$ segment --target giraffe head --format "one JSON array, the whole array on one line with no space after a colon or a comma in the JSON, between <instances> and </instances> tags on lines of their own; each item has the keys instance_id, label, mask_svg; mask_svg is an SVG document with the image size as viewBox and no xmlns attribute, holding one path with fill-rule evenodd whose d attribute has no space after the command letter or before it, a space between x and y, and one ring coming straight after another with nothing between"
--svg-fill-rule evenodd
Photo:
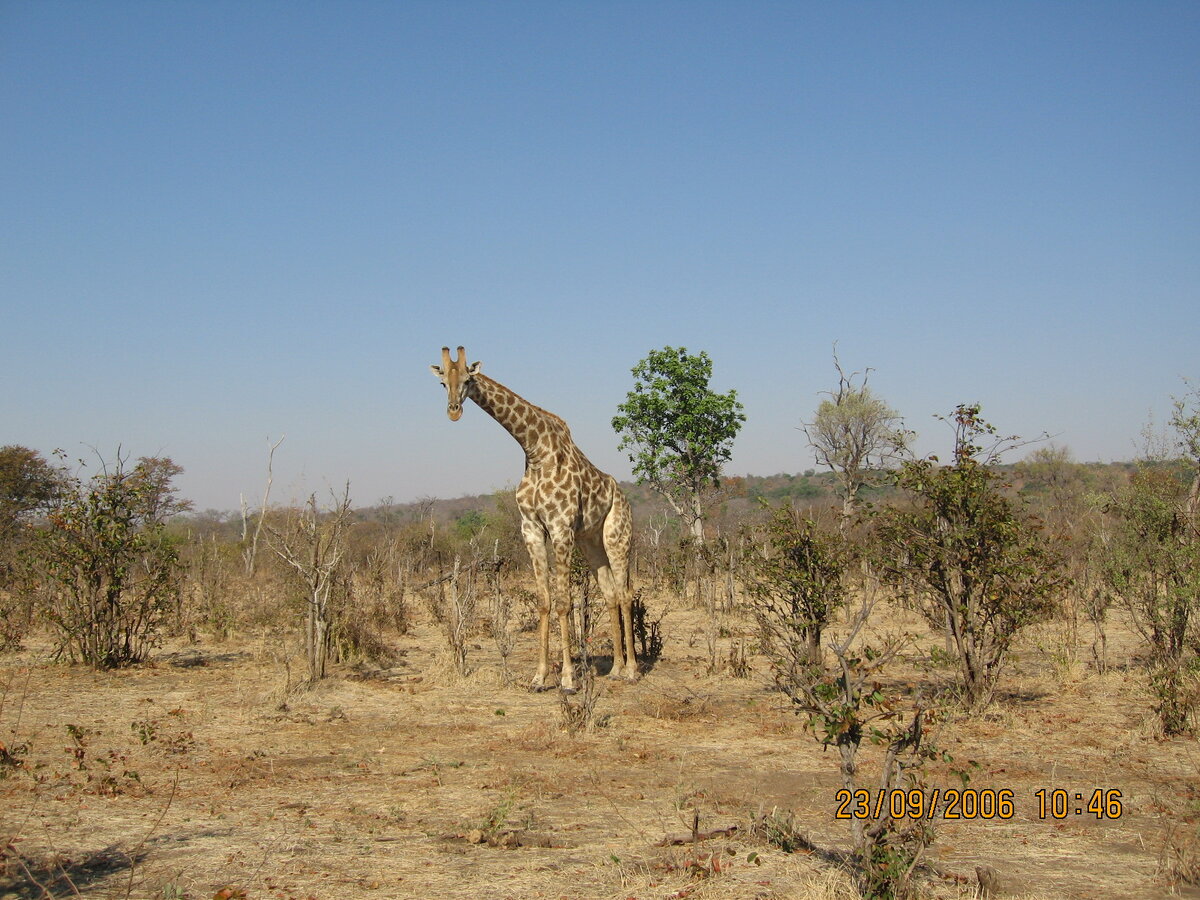
<instances>
[{"instance_id":1,"label":"giraffe head","mask_svg":"<svg viewBox=\"0 0 1200 900\"><path fill-rule=\"evenodd\" d=\"M442 366L430 365L431 371L447 389L448 400L447 413L451 421L457 421L462 415L463 404L467 396L468 387L473 377L481 371L481 362L476 362L468 367L464 347L458 346L456 359L451 360L449 347L442 347Z\"/></svg>"}]
</instances>

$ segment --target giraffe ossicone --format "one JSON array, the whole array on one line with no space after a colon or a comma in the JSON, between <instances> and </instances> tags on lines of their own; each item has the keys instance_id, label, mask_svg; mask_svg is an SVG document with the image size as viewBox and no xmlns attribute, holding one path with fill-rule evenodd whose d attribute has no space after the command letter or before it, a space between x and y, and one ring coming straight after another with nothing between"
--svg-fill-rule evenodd
<instances>
[{"instance_id":1,"label":"giraffe ossicone","mask_svg":"<svg viewBox=\"0 0 1200 900\"><path fill-rule=\"evenodd\" d=\"M525 473L515 493L521 517L521 528L539 590L539 662L531 686L543 690L549 673L549 619L552 608L558 617L562 652L561 688L567 692L577 688L571 653L569 616L572 604L569 587L570 560L577 543L598 581L609 611L613 649L612 676L636 679L638 673L633 638L629 570L632 529L631 507L613 478L593 465L576 445L564 420L538 407L482 373L480 362L469 365L463 346L452 360L448 346L442 348L442 364L429 367L447 390L447 413L452 422L461 418L464 402L469 398L507 430L526 452Z\"/></svg>"}]
</instances>

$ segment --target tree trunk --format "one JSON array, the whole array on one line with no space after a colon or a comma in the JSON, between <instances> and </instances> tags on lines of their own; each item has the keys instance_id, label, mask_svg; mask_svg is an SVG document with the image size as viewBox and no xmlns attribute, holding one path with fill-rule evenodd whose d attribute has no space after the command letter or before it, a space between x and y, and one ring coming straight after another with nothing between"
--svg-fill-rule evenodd
<instances>
[{"instance_id":1,"label":"tree trunk","mask_svg":"<svg viewBox=\"0 0 1200 900\"><path fill-rule=\"evenodd\" d=\"M314 683L326 677L329 637L329 627L327 611L329 584L327 578L312 587L309 600L309 614L306 631L309 672L309 680Z\"/></svg>"},{"instance_id":2,"label":"tree trunk","mask_svg":"<svg viewBox=\"0 0 1200 900\"><path fill-rule=\"evenodd\" d=\"M847 475L844 481L844 490L840 526L843 531L847 528L848 524L853 517L857 508L857 496L860 485Z\"/></svg>"},{"instance_id":3,"label":"tree trunk","mask_svg":"<svg viewBox=\"0 0 1200 900\"><path fill-rule=\"evenodd\" d=\"M821 646L822 630L820 624L814 623L810 623L805 629L805 636L807 640L807 653L810 664L816 665L821 660Z\"/></svg>"},{"instance_id":4,"label":"tree trunk","mask_svg":"<svg viewBox=\"0 0 1200 900\"><path fill-rule=\"evenodd\" d=\"M840 765L843 787L853 795L857 790L857 764L856 757L858 749L858 742L851 739L846 735L842 735L837 742L840 758ZM852 838L855 852L862 852L866 844L864 820L854 816L851 820Z\"/></svg>"},{"instance_id":5,"label":"tree trunk","mask_svg":"<svg viewBox=\"0 0 1200 900\"><path fill-rule=\"evenodd\" d=\"M690 499L691 503L691 509L690 511L692 520L691 524L692 536L698 545L704 545L703 510L699 491L694 491Z\"/></svg>"}]
</instances>

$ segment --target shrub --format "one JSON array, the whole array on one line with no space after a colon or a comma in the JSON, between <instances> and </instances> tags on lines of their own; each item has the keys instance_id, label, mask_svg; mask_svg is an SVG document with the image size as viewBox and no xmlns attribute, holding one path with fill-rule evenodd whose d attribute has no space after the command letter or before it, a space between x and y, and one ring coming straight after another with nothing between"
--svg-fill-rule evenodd
<instances>
[{"instance_id":1,"label":"shrub","mask_svg":"<svg viewBox=\"0 0 1200 900\"><path fill-rule=\"evenodd\" d=\"M1001 490L1000 477L992 467L998 458L997 447L1013 439L1002 439L988 452L979 442L996 431L979 417L979 406L959 405L952 417L955 429L954 463L941 467L936 457L905 462L894 479L914 500L911 510L894 507L884 510L878 523L879 567L883 579L897 589L935 627L943 628L960 668L963 699L969 709L988 705L1011 643L1020 629L1049 617L1065 581L1061 557L1049 547L1037 522L1021 513Z\"/></svg>"},{"instance_id":2,"label":"shrub","mask_svg":"<svg viewBox=\"0 0 1200 900\"><path fill-rule=\"evenodd\" d=\"M825 531L812 519L804 517L794 507L782 507L774 511L767 525L763 541L746 554L747 587L763 640L763 647L772 660L777 680L782 684L791 683L819 659L823 632L836 611L845 604L847 594L844 578L849 553L847 542L841 534Z\"/></svg>"},{"instance_id":3,"label":"shrub","mask_svg":"<svg viewBox=\"0 0 1200 900\"><path fill-rule=\"evenodd\" d=\"M927 731L938 715L922 695L885 686L881 672L899 656L907 639L900 637L885 638L881 644L871 645L864 638L878 595L873 582L861 585L861 602L847 624L846 634L829 644L830 664L823 659L814 660L802 675L782 685L816 741L835 750L843 787L838 796L856 804L849 815L855 872L863 897L894 899L911 895L911 875L934 837L934 816L895 816L890 804L859 803L863 796L884 797L910 791L924 796L926 764L936 759L952 761L928 740ZM864 741L884 749L874 789L863 787L868 778L858 756Z\"/></svg>"},{"instance_id":4,"label":"shrub","mask_svg":"<svg viewBox=\"0 0 1200 900\"><path fill-rule=\"evenodd\" d=\"M1200 466L1193 473L1176 464L1144 462L1127 487L1109 499L1109 508L1117 520L1103 565L1104 582L1129 610L1133 622L1149 644L1150 684L1165 735L1182 734L1195 707L1200 681L1200 642L1196 627L1200 580L1200 535L1196 527L1200 477Z\"/></svg>"},{"instance_id":5,"label":"shrub","mask_svg":"<svg viewBox=\"0 0 1200 900\"><path fill-rule=\"evenodd\" d=\"M85 483L76 479L63 491L48 518L48 526L38 533L37 555L47 577L48 617L59 633L59 651L98 668L120 667L141 661L157 641L160 626L178 598L181 572L177 538L168 533L165 520L188 506L175 498L170 482L182 469L165 458L143 458L128 472L119 456L114 470L103 470Z\"/></svg>"}]
</instances>

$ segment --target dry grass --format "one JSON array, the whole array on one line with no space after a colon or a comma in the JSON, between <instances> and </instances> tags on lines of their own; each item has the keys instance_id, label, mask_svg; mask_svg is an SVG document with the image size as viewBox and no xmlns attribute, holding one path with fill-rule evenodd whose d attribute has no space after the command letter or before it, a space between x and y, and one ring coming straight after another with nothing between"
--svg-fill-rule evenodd
<instances>
[{"instance_id":1,"label":"dry grass","mask_svg":"<svg viewBox=\"0 0 1200 900\"><path fill-rule=\"evenodd\" d=\"M453 674L434 623L418 620L396 643L398 664L366 675L345 669L312 690L298 690L299 659L284 649L299 644L266 631L207 646L166 648L146 667L108 674L48 663L36 648L0 657L0 741L13 758L0 782L0 848L7 844L0 896L208 898L227 886L254 898L747 898L850 898L854 885L837 861L848 845L848 827L833 818L837 768L768 686L764 661L751 656L752 678L708 675L700 612L675 609L664 622L664 658L636 685L598 679L588 726L565 730L558 696L507 683L491 641L480 637L466 677ZM1196 896L1197 842L1199 748L1194 740L1158 740L1141 673L1125 665L1136 648L1132 635L1113 628L1110 673L1099 675L1064 650L1061 629L1049 625L1026 638L1003 683L1004 695L988 715L949 723L940 741L959 760L979 763L972 787L1014 790L1017 815L1010 821L941 822L922 889L932 897L974 897L976 865L997 869L1007 895L1031 898ZM1089 793L1096 787L1121 790L1124 815L1115 820L1037 818L1036 789ZM770 811L794 814L793 824L817 849L786 854L751 824ZM534 635L520 633L509 666L523 677L533 669ZM727 832L697 844L663 844L694 829ZM749 634L749 624L733 617L720 651ZM932 783L953 785L947 767L939 767ZM918 624L898 616L887 627L914 628ZM66 726L83 735L82 751Z\"/></svg>"}]
</instances>

